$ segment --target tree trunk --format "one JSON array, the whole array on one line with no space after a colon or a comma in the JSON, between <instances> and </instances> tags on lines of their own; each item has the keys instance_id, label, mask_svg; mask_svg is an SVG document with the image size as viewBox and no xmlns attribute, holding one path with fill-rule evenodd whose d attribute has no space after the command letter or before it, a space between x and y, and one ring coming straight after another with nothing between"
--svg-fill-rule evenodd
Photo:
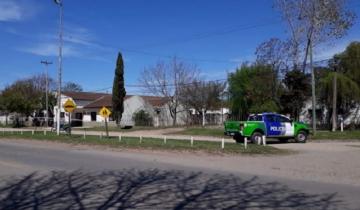
<instances>
[{"instance_id":1,"label":"tree trunk","mask_svg":"<svg viewBox=\"0 0 360 210\"><path fill-rule=\"evenodd\" d=\"M332 131L335 132L337 127L337 111L336 113L337 105L337 73L335 70L334 74L333 83L333 92L332 109Z\"/></svg>"},{"instance_id":2,"label":"tree trunk","mask_svg":"<svg viewBox=\"0 0 360 210\"><path fill-rule=\"evenodd\" d=\"M173 126L176 126L177 122L177 114L175 109L173 116Z\"/></svg>"},{"instance_id":3,"label":"tree trunk","mask_svg":"<svg viewBox=\"0 0 360 210\"><path fill-rule=\"evenodd\" d=\"M177 110L176 108L173 108L171 104L168 104L168 107L170 114L171 117L173 122L172 123L173 126L177 125L176 124Z\"/></svg>"},{"instance_id":4,"label":"tree trunk","mask_svg":"<svg viewBox=\"0 0 360 210\"><path fill-rule=\"evenodd\" d=\"M117 113L116 121L117 127L120 128L121 126L122 113L120 112Z\"/></svg>"}]
</instances>

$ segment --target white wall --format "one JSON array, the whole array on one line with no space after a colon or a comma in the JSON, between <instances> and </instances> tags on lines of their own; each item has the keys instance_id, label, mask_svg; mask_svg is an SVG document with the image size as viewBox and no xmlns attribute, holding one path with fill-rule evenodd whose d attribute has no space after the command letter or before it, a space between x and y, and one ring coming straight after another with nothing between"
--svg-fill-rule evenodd
<instances>
[{"instance_id":1,"label":"white wall","mask_svg":"<svg viewBox=\"0 0 360 210\"><path fill-rule=\"evenodd\" d=\"M151 106L148 105L142 97L138 96L133 96L124 101L124 111L122 116L121 123L120 123L122 126L127 125L134 125L135 123L133 119L133 117L134 113L139 112L137 111L143 110L147 112L151 115L153 114L153 110Z\"/></svg>"},{"instance_id":2,"label":"white wall","mask_svg":"<svg viewBox=\"0 0 360 210\"><path fill-rule=\"evenodd\" d=\"M141 96L132 96L124 101L124 111L121 122L121 126L129 126L127 125L133 126L135 123L133 119L133 114L141 110L144 110L152 116L154 126L172 126L172 119L167 105L160 107L160 113L158 116L156 113L153 106L145 101ZM96 122L104 122L104 118L99 115L99 109L88 109L84 110L78 110L83 113L83 122L91 122L91 112L96 112L97 114L96 118ZM182 111L177 114L177 125L185 125L187 116L187 111L180 106L178 111ZM78 108L82 108L82 106L86 105L86 101L75 101ZM63 105L69 97L62 95L61 101ZM65 112L65 119L60 119L63 121L68 122L68 116ZM54 108L54 113L56 113L57 107L56 105ZM61 111L64 112L63 106ZM75 116L74 112L71 116ZM56 121L56 114L54 120Z\"/></svg>"},{"instance_id":3,"label":"white wall","mask_svg":"<svg viewBox=\"0 0 360 210\"><path fill-rule=\"evenodd\" d=\"M360 121L360 103L358 106L351 110L348 116L343 116L344 118L344 125L348 125L352 123L359 123ZM312 115L313 114L308 112L309 109L312 109L312 104L311 99L310 99L305 102L305 106L302 109L300 114L300 118L299 120L308 124L311 124ZM331 110L327 110L326 108L323 108L322 111L323 118L325 118L325 116L329 114L331 115ZM323 122L321 123L325 123L327 122ZM319 107L319 105L316 106ZM319 119L316 120L319 121Z\"/></svg>"},{"instance_id":4,"label":"white wall","mask_svg":"<svg viewBox=\"0 0 360 210\"><path fill-rule=\"evenodd\" d=\"M0 118L0 123L4 125L6 124L6 116L5 115L1 115ZM9 115L8 117L7 115L7 123L10 124L13 122L13 117Z\"/></svg>"}]
</instances>

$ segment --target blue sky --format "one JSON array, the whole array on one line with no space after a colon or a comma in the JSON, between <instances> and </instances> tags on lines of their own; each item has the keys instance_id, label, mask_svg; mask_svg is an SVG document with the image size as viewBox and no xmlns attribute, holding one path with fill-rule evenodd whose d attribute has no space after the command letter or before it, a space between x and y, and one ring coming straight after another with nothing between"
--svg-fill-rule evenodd
<instances>
[{"instance_id":1,"label":"blue sky","mask_svg":"<svg viewBox=\"0 0 360 210\"><path fill-rule=\"evenodd\" d=\"M122 52L125 60L125 78L126 84L138 84L138 80L144 67L150 66L161 60L167 60L169 56L178 56L187 62L196 64L201 70L204 77L208 79L225 79L227 72L233 71L241 62L254 59L254 51L260 43L272 37L286 38L286 27L281 20L278 12L273 9L271 0L255 0L251 1L229 0L121 0L75 0L64 0L64 22L65 34L63 70L63 80L80 83L87 92L106 88L112 86L113 77L117 52ZM40 65L40 60L48 60L55 63L49 67L50 75L55 78L57 69L58 23L58 7L50 0L0 0L0 89L17 79L24 78L44 71L44 66ZM344 38L325 45L317 49L315 57L319 59L328 58L333 54L342 51L350 41L360 40L360 25L358 19L356 23ZM360 4L355 0L349 0L356 13L360 15ZM128 93L133 94L139 93L138 89L128 88Z\"/></svg>"}]
</instances>

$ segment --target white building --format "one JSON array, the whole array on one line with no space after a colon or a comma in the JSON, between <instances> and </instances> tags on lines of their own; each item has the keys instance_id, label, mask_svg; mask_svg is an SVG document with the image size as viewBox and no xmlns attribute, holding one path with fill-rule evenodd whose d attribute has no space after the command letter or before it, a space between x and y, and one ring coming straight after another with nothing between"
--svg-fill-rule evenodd
<instances>
[{"instance_id":1,"label":"white building","mask_svg":"<svg viewBox=\"0 0 360 210\"><path fill-rule=\"evenodd\" d=\"M356 108L351 109L350 112L343 116L339 115L338 114L338 119L343 118L344 125L347 126L353 124L360 124L360 104L359 104L354 107ZM300 113L299 120L308 124L312 124L312 103L311 99L308 99L305 103L305 104ZM326 117L327 116L331 116L332 112L332 110L326 110L328 109L324 106L319 105L319 102L316 107L317 123L318 124L322 124L324 125L328 123Z\"/></svg>"},{"instance_id":2,"label":"white building","mask_svg":"<svg viewBox=\"0 0 360 210\"><path fill-rule=\"evenodd\" d=\"M80 126L91 126L98 125L102 122L104 122L104 118L98 113L103 106L111 110L112 108L112 95L103 93L79 92L64 92L61 97L61 103L64 104L69 99L73 100L77 106L77 107L71 115L72 124ZM135 123L133 119L134 113L143 110L149 114L153 120L152 125L157 127L160 126L172 126L172 120L167 103L168 101L164 97L150 96L126 95L124 102L124 112L122 116L121 125L124 126L133 126ZM180 125L185 124L188 112L185 110L181 110L177 115L177 124ZM61 121L68 122L69 116L62 107L61 112ZM115 125L112 116L109 117L110 125ZM58 109L56 105L54 108L54 113L57 113ZM56 114L54 121L56 122Z\"/></svg>"}]
</instances>

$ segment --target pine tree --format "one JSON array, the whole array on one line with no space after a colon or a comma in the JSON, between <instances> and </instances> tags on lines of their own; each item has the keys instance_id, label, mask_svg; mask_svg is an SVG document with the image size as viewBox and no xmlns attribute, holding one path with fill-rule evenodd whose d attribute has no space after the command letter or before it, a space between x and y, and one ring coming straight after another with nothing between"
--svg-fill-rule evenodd
<instances>
[{"instance_id":1,"label":"pine tree","mask_svg":"<svg viewBox=\"0 0 360 210\"><path fill-rule=\"evenodd\" d=\"M124 111L124 105L123 107L124 98L126 94L126 91L124 85L124 65L122 56L120 52L119 51L116 65L115 74L113 85L112 97L113 109L113 116L116 121L116 123L119 127L121 121L122 115Z\"/></svg>"}]
</instances>

